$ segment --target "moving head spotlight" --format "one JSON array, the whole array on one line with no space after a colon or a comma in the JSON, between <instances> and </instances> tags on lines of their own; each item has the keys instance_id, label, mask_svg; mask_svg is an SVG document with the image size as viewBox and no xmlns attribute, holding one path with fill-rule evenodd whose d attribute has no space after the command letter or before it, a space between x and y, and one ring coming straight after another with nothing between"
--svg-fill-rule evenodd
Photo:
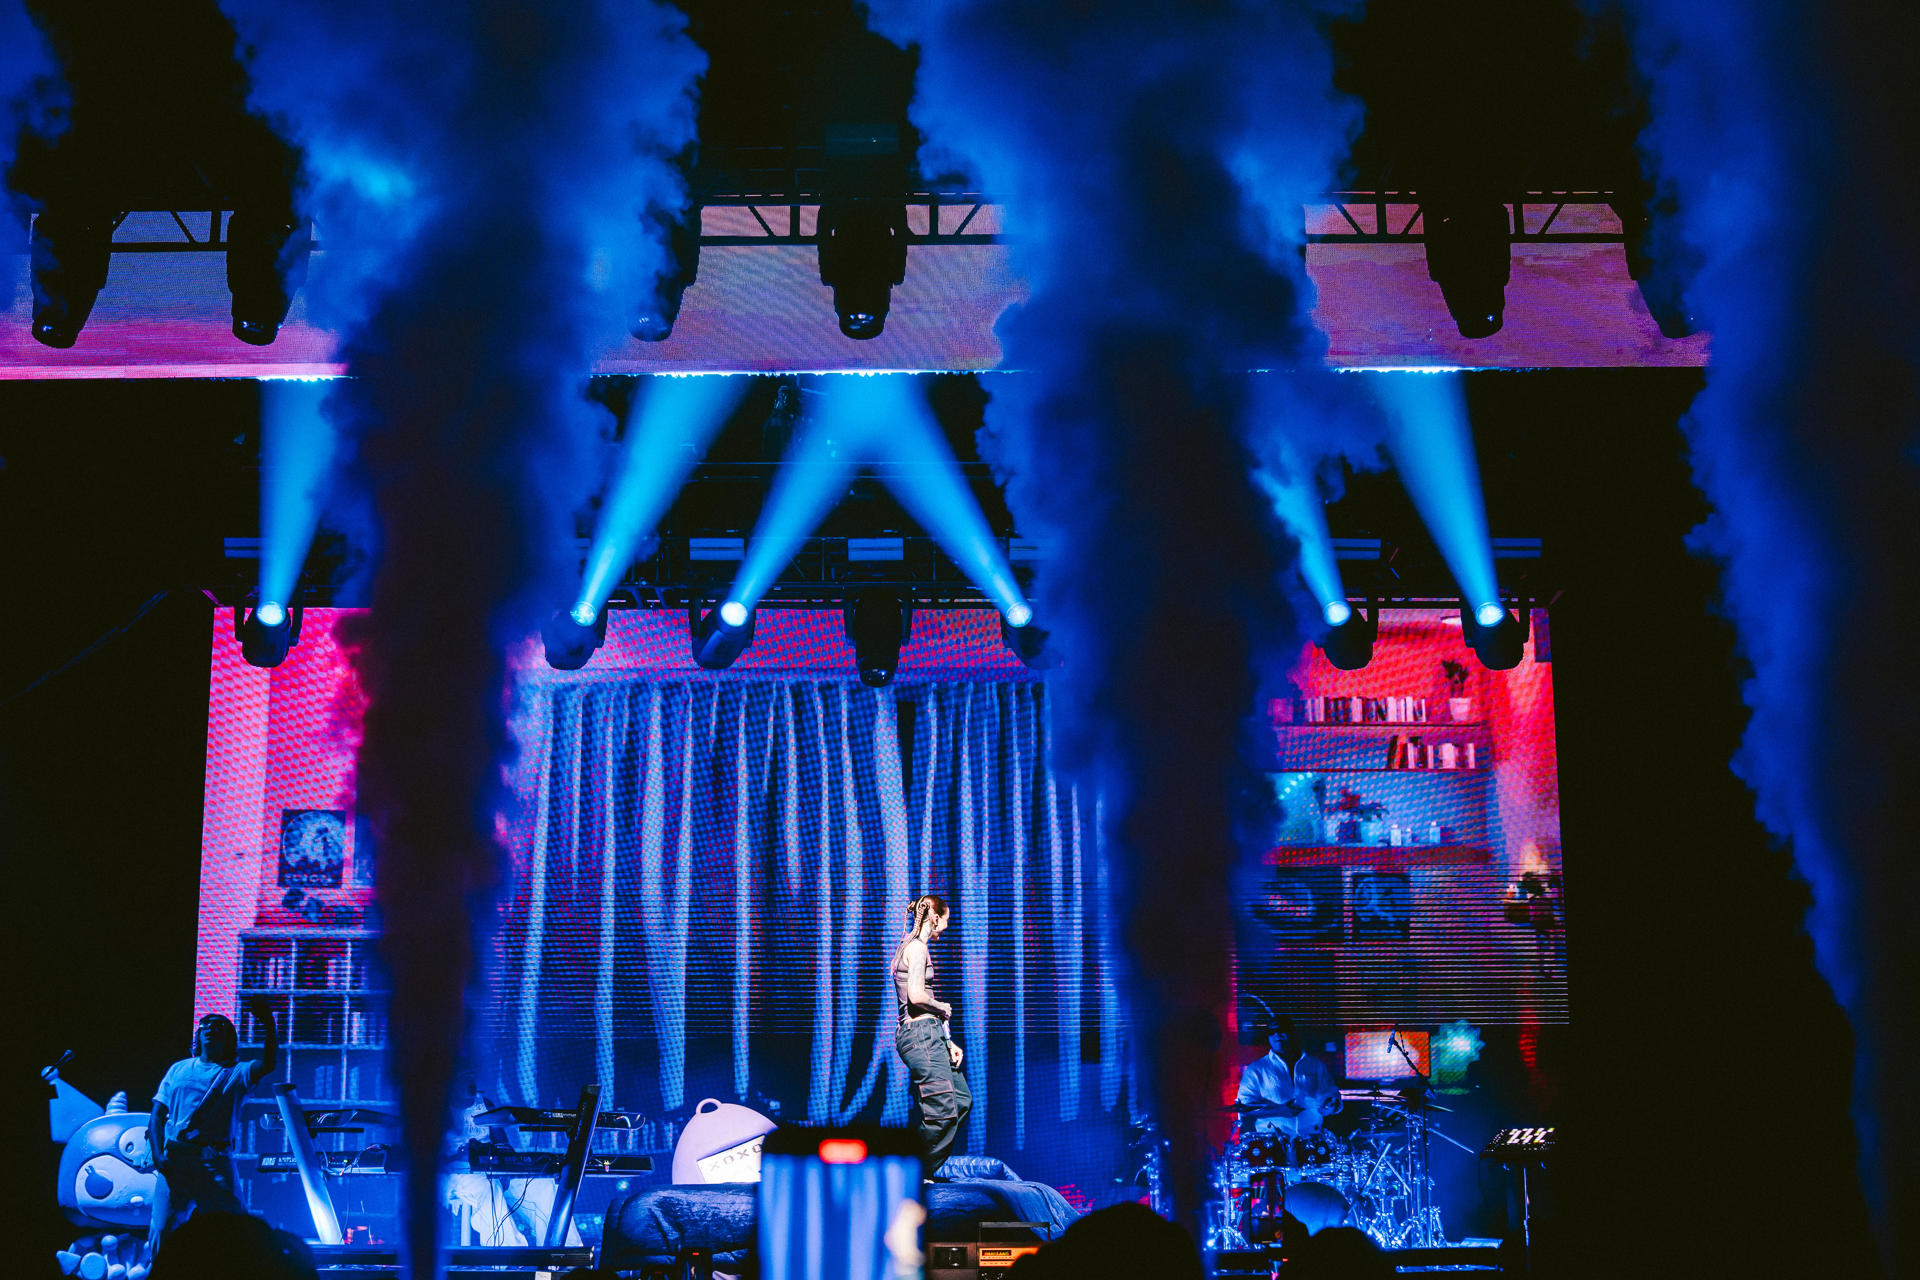
<instances>
[{"instance_id":1,"label":"moving head spotlight","mask_svg":"<svg viewBox=\"0 0 1920 1280\"><path fill-rule=\"evenodd\" d=\"M890 288L903 282L906 268L908 231L904 201L862 197L825 203L821 206L817 232L820 280L834 291L834 305L842 333L855 340L869 340L881 335L890 307Z\"/></svg>"},{"instance_id":2,"label":"moving head spotlight","mask_svg":"<svg viewBox=\"0 0 1920 1280\"><path fill-rule=\"evenodd\" d=\"M1048 632L1030 622L1015 628L1004 615L1000 619L1000 630L1003 644L1030 669L1045 670L1051 665L1047 648Z\"/></svg>"},{"instance_id":3,"label":"moving head spotlight","mask_svg":"<svg viewBox=\"0 0 1920 1280\"><path fill-rule=\"evenodd\" d=\"M1611 206L1622 224L1624 253L1630 277L1636 282L1645 305L1663 336L1672 339L1684 338L1698 329L1686 297L1686 286L1699 269L1701 256L1677 231L1673 199L1655 194L1651 183L1642 178L1631 190L1616 197Z\"/></svg>"},{"instance_id":4,"label":"moving head spotlight","mask_svg":"<svg viewBox=\"0 0 1920 1280\"><path fill-rule=\"evenodd\" d=\"M704 614L698 601L689 601L689 622L692 652L696 663L705 670L719 671L728 668L753 642L757 608L749 609L741 602L730 600Z\"/></svg>"},{"instance_id":5,"label":"moving head spotlight","mask_svg":"<svg viewBox=\"0 0 1920 1280\"><path fill-rule=\"evenodd\" d=\"M635 337L645 342L659 342L671 337L687 290L696 281L699 261L701 226L701 207L695 202L679 212L677 217L664 219L663 238L670 257L670 264L656 282L652 296L636 318L632 330Z\"/></svg>"},{"instance_id":6,"label":"moving head spotlight","mask_svg":"<svg viewBox=\"0 0 1920 1280\"><path fill-rule=\"evenodd\" d=\"M1512 226L1506 204L1492 197L1428 200L1422 210L1429 275L1440 286L1448 308L1462 336L1475 339L1489 337L1502 329L1506 287L1511 273L1510 239Z\"/></svg>"},{"instance_id":7,"label":"moving head spotlight","mask_svg":"<svg viewBox=\"0 0 1920 1280\"><path fill-rule=\"evenodd\" d=\"M902 648L911 636L912 604L898 591L890 588L870 587L855 591L845 599L843 610L846 633L855 650L856 663L862 682L872 687L886 686L894 678Z\"/></svg>"},{"instance_id":8,"label":"moving head spotlight","mask_svg":"<svg viewBox=\"0 0 1920 1280\"><path fill-rule=\"evenodd\" d=\"M107 279L114 219L102 214L91 215L58 206L41 213L34 222L30 248L33 338L47 346L60 349L73 347Z\"/></svg>"},{"instance_id":9,"label":"moving head spotlight","mask_svg":"<svg viewBox=\"0 0 1920 1280\"><path fill-rule=\"evenodd\" d=\"M274 601L263 601L250 610L236 606L233 613L235 638L240 644L245 661L253 667L274 668L282 663L299 640L303 621L303 608L297 605L288 607Z\"/></svg>"},{"instance_id":10,"label":"moving head spotlight","mask_svg":"<svg viewBox=\"0 0 1920 1280\"><path fill-rule=\"evenodd\" d=\"M606 611L604 607L595 611L590 621L582 623L574 610L555 612L541 630L546 662L555 670L578 670L586 665L605 639Z\"/></svg>"},{"instance_id":11,"label":"moving head spotlight","mask_svg":"<svg viewBox=\"0 0 1920 1280\"><path fill-rule=\"evenodd\" d=\"M1323 612L1330 625L1316 643L1336 669L1348 671L1362 670L1370 663L1378 634L1377 603L1369 601L1365 612L1348 606L1343 620L1334 625L1330 619L1341 614L1330 603Z\"/></svg>"},{"instance_id":12,"label":"moving head spotlight","mask_svg":"<svg viewBox=\"0 0 1920 1280\"><path fill-rule=\"evenodd\" d=\"M236 211L229 220L227 231L227 278L232 300L232 331L235 337L251 345L264 346L273 342L307 273L313 242L308 224L290 214L266 215L250 211Z\"/></svg>"},{"instance_id":13,"label":"moving head spotlight","mask_svg":"<svg viewBox=\"0 0 1920 1280\"><path fill-rule=\"evenodd\" d=\"M1524 655L1525 646L1530 634L1530 608L1523 600L1517 616L1502 605L1497 619L1490 624L1483 620L1482 613L1492 614L1485 604L1474 606L1463 601L1460 614L1463 638L1485 668L1492 670L1508 670L1518 665Z\"/></svg>"}]
</instances>

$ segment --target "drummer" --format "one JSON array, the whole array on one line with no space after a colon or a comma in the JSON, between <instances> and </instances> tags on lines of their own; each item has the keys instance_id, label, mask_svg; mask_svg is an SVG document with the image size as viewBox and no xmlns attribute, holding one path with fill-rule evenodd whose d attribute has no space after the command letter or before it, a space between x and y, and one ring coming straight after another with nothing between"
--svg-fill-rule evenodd
<instances>
[{"instance_id":1,"label":"drummer","mask_svg":"<svg viewBox=\"0 0 1920 1280\"><path fill-rule=\"evenodd\" d=\"M1240 1079L1237 1098L1243 1113L1259 1132L1275 1132L1292 1139L1311 1138L1322 1130L1324 1118L1340 1110L1342 1101L1335 1072L1324 1060L1304 1051L1291 1018L1280 1014L1271 1021L1268 1038L1269 1053L1245 1066Z\"/></svg>"}]
</instances>

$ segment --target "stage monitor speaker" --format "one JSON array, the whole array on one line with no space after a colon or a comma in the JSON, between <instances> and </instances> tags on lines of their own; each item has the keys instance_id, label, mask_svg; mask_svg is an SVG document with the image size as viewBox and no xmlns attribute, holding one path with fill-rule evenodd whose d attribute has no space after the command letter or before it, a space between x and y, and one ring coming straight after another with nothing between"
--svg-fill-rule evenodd
<instances>
[{"instance_id":1,"label":"stage monitor speaker","mask_svg":"<svg viewBox=\"0 0 1920 1280\"><path fill-rule=\"evenodd\" d=\"M978 1224L978 1241L929 1241L926 1246L925 1280L995 1280L1006 1275L1020 1258L1038 1251L1044 1242L1048 1224L1025 1222L982 1222Z\"/></svg>"}]
</instances>

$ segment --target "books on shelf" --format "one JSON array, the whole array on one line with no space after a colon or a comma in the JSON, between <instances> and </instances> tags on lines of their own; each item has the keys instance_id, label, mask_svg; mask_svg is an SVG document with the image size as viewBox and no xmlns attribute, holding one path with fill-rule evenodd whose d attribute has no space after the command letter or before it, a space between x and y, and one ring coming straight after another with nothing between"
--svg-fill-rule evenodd
<instances>
[{"instance_id":1,"label":"books on shelf","mask_svg":"<svg viewBox=\"0 0 1920 1280\"><path fill-rule=\"evenodd\" d=\"M246 938L243 956L243 983L248 989L267 992L359 992L369 990L366 944L354 939L343 944L338 938L306 939L275 935Z\"/></svg>"},{"instance_id":2,"label":"books on shelf","mask_svg":"<svg viewBox=\"0 0 1920 1280\"><path fill-rule=\"evenodd\" d=\"M1423 724L1429 722L1427 698L1407 696L1372 697L1315 695L1293 699L1274 699L1268 708L1275 723L1319 724Z\"/></svg>"},{"instance_id":3,"label":"books on shelf","mask_svg":"<svg viewBox=\"0 0 1920 1280\"><path fill-rule=\"evenodd\" d=\"M1461 742L1447 739L1429 741L1422 735L1395 734L1387 742L1385 768L1392 770L1479 770L1483 764L1483 755L1472 741Z\"/></svg>"}]
</instances>

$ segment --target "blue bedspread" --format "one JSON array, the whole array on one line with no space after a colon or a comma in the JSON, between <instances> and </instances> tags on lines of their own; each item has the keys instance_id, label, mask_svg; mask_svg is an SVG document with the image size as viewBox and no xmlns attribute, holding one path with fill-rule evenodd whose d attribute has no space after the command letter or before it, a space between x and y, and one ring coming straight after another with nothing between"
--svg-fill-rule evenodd
<instances>
[{"instance_id":1,"label":"blue bedspread","mask_svg":"<svg viewBox=\"0 0 1920 1280\"><path fill-rule=\"evenodd\" d=\"M683 1248L703 1248L724 1268L742 1261L754 1245L756 1185L676 1186L637 1193L609 1207L601 1265L621 1272L670 1264ZM929 1218L924 1237L928 1242L977 1240L977 1224L982 1221L1019 1221L1045 1224L1039 1233L1048 1240L1057 1236L1078 1215L1053 1187L1038 1183L997 1180L967 1180L926 1185Z\"/></svg>"}]
</instances>

